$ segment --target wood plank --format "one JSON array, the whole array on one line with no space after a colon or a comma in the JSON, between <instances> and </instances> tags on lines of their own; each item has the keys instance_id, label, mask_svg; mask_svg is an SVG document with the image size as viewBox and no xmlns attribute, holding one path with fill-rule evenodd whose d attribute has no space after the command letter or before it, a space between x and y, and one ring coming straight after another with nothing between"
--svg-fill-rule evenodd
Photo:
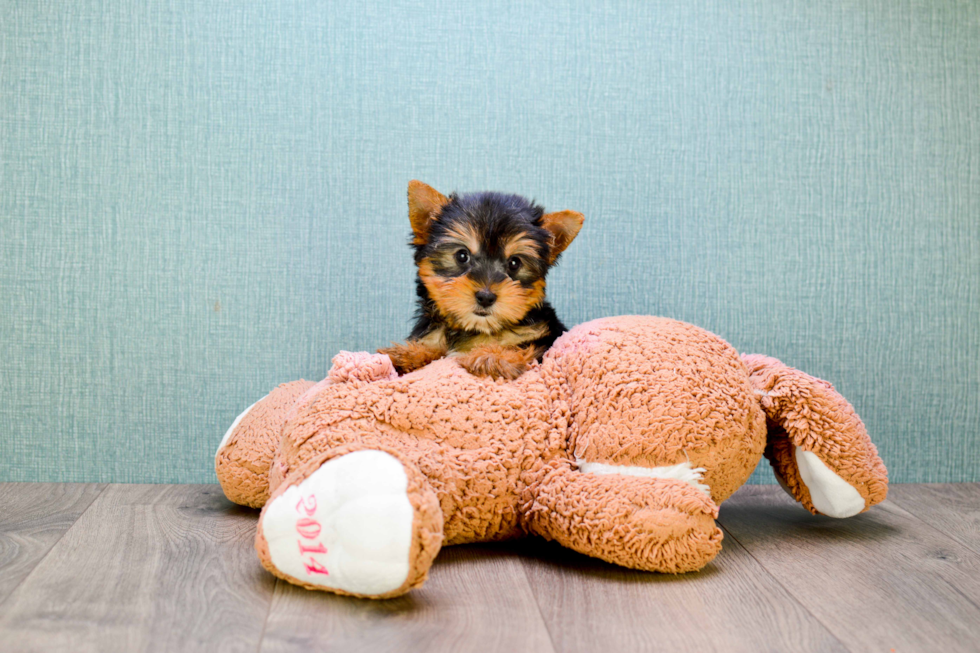
<instances>
[{"instance_id":1,"label":"wood plank","mask_svg":"<svg viewBox=\"0 0 980 653\"><path fill-rule=\"evenodd\" d=\"M502 545L468 545L445 548L438 556L425 585L402 597L382 601L357 599L302 589L282 581L277 585L261 648L262 652L334 650L347 653L377 651L465 652L469 651L515 653L553 650L519 560L514 552Z\"/></svg>"},{"instance_id":2,"label":"wood plank","mask_svg":"<svg viewBox=\"0 0 980 653\"><path fill-rule=\"evenodd\" d=\"M971 549L976 553L980 553L980 483L958 483L956 484L911 484L891 485L889 489L889 500Z\"/></svg>"},{"instance_id":3,"label":"wood plank","mask_svg":"<svg viewBox=\"0 0 980 653\"><path fill-rule=\"evenodd\" d=\"M620 568L540 540L529 541L524 565L556 649L563 652L590 651L734 651L842 651L846 650L816 619L797 603L741 546L726 535L722 552L701 572L679 575L656 574Z\"/></svg>"},{"instance_id":4,"label":"wood plank","mask_svg":"<svg viewBox=\"0 0 980 653\"><path fill-rule=\"evenodd\" d=\"M720 522L786 589L852 651L975 651L980 630L980 555L920 521L905 510L887 501L856 517L838 520L809 514L776 486L745 486L722 506Z\"/></svg>"},{"instance_id":5,"label":"wood plank","mask_svg":"<svg viewBox=\"0 0 980 653\"><path fill-rule=\"evenodd\" d=\"M1 483L0 488L0 605L9 596L104 489L105 484L15 483Z\"/></svg>"},{"instance_id":6,"label":"wood plank","mask_svg":"<svg viewBox=\"0 0 980 653\"><path fill-rule=\"evenodd\" d=\"M7 650L136 651L255 651L274 586L273 579L260 567L252 545L258 512L237 507L226 500L217 485L179 486L149 485L110 485L9 598L0 619L0 639Z\"/></svg>"}]
</instances>

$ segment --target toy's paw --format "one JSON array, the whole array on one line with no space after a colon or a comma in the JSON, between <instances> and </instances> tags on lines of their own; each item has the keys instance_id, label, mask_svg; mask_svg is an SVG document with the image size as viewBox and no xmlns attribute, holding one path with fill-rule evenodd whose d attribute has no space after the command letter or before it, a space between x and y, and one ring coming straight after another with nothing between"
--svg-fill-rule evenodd
<instances>
[{"instance_id":1,"label":"toy's paw","mask_svg":"<svg viewBox=\"0 0 980 653\"><path fill-rule=\"evenodd\" d=\"M850 517L884 500L887 495L887 471L862 422L848 401L827 382L785 365L776 359L759 355L743 355L742 359L767 420L767 445L765 453L784 489L809 511L833 517Z\"/></svg>"},{"instance_id":2,"label":"toy's paw","mask_svg":"<svg viewBox=\"0 0 980 653\"><path fill-rule=\"evenodd\" d=\"M230 441L232 436L242 421L250 412L261 399L253 403L242 412L236 418L223 436L215 453L216 465L222 451Z\"/></svg>"},{"instance_id":3,"label":"toy's paw","mask_svg":"<svg viewBox=\"0 0 980 653\"><path fill-rule=\"evenodd\" d=\"M290 487L266 506L259 528L266 544L271 565L280 574L304 585L368 596L382 595L403 588L411 573L414 510L407 492L408 481L405 469L398 459L386 452L367 450L350 453L329 460L302 481Z\"/></svg>"},{"instance_id":4,"label":"toy's paw","mask_svg":"<svg viewBox=\"0 0 980 653\"><path fill-rule=\"evenodd\" d=\"M342 383L351 380L358 380L368 382L396 378L397 373L390 357L383 354L372 354L365 352L358 352L340 351L332 360L332 366L328 374L328 378L331 383Z\"/></svg>"},{"instance_id":5,"label":"toy's paw","mask_svg":"<svg viewBox=\"0 0 980 653\"><path fill-rule=\"evenodd\" d=\"M281 385L240 414L225 433L215 454L215 471L219 482L228 499L242 505L258 508L262 507L270 495L269 485L272 462L280 443L282 429L296 401L315 385L311 382L301 380Z\"/></svg>"},{"instance_id":6,"label":"toy's paw","mask_svg":"<svg viewBox=\"0 0 980 653\"><path fill-rule=\"evenodd\" d=\"M832 470L815 454L795 445L795 458L800 478L808 490L813 507L821 514L831 517L842 518L854 516L864 510L866 503L860 492Z\"/></svg>"}]
</instances>

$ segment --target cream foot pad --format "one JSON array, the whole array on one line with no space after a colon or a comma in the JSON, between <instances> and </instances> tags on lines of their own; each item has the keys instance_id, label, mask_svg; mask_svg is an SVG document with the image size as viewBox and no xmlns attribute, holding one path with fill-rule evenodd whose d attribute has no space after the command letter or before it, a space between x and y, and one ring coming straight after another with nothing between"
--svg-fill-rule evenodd
<instances>
[{"instance_id":1,"label":"cream foot pad","mask_svg":"<svg viewBox=\"0 0 980 653\"><path fill-rule=\"evenodd\" d=\"M385 452L367 450L351 453L328 461L299 484L291 487L268 506L262 521L263 534L268 544L272 564L282 573L307 583L365 595L383 594L404 585L410 570L409 562L414 512L407 495L407 477L401 462Z\"/></svg>"},{"instance_id":2,"label":"cream foot pad","mask_svg":"<svg viewBox=\"0 0 980 653\"><path fill-rule=\"evenodd\" d=\"M835 473L816 455L796 445L795 456L801 479L809 491L813 506L822 514L830 517L845 518L858 514L865 506L865 500L856 489Z\"/></svg>"}]
</instances>

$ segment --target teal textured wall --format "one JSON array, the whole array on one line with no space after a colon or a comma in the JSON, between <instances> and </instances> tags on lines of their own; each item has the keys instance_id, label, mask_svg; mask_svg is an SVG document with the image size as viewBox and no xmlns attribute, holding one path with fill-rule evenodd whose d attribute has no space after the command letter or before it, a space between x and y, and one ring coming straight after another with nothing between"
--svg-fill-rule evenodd
<instances>
[{"instance_id":1,"label":"teal textured wall","mask_svg":"<svg viewBox=\"0 0 980 653\"><path fill-rule=\"evenodd\" d=\"M611 314L653 313L695 322L723 336L741 351L766 353L835 383L862 415L896 481L980 481L980 10L975 2L837 0L534 3L376 2L360 3L76 0L60 3L3 2L0 17L0 480L203 482L213 480L213 450L236 413L281 381L322 377L337 349L373 349L408 334L414 273L407 246L406 183L417 177L444 191L495 189L531 195L549 208L582 210L588 222L548 285L555 305L568 324Z\"/></svg>"}]
</instances>

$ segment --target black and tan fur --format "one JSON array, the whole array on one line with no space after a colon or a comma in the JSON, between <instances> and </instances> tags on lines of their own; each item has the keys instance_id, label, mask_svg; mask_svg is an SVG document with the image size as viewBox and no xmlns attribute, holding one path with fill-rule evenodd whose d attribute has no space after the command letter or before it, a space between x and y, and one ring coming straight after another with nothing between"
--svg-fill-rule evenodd
<instances>
[{"instance_id":1,"label":"black and tan fur","mask_svg":"<svg viewBox=\"0 0 980 653\"><path fill-rule=\"evenodd\" d=\"M534 359L539 359L565 328L545 298L546 274L579 231L585 218L579 212L565 211L545 214L541 207L519 196L488 192L445 196L421 182L411 181L408 192L412 240L418 272L417 291L419 306L415 325L407 341L378 351L389 355L400 373L408 373L446 355L458 355L460 364L473 374L498 378L517 378Z\"/></svg>"}]
</instances>

